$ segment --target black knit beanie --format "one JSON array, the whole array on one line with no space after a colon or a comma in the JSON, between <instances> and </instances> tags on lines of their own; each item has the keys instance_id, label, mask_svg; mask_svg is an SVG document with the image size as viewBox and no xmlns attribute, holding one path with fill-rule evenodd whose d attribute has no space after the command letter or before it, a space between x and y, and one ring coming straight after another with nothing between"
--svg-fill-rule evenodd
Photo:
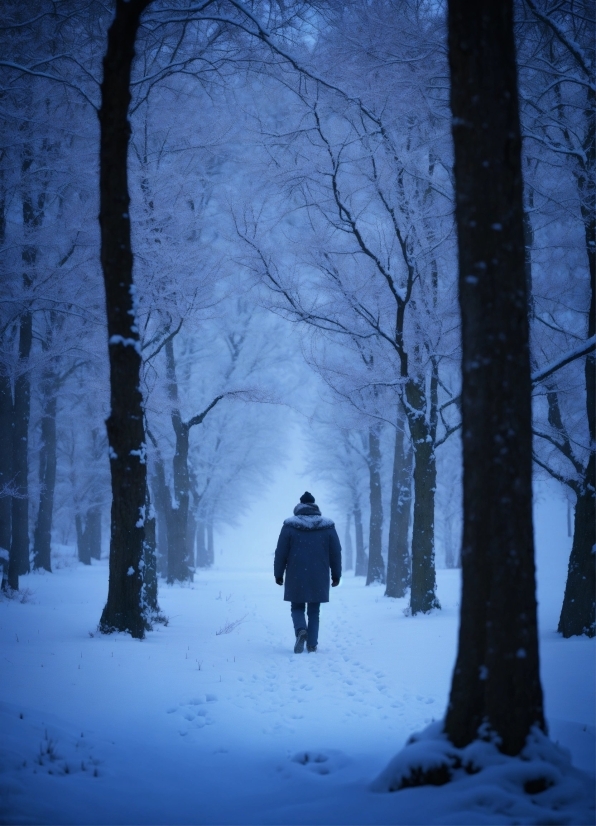
<instances>
[{"instance_id":1,"label":"black knit beanie","mask_svg":"<svg viewBox=\"0 0 596 826\"><path fill-rule=\"evenodd\" d=\"M303 504L313 504L315 503L315 499L311 493L307 491L300 497L300 502Z\"/></svg>"}]
</instances>

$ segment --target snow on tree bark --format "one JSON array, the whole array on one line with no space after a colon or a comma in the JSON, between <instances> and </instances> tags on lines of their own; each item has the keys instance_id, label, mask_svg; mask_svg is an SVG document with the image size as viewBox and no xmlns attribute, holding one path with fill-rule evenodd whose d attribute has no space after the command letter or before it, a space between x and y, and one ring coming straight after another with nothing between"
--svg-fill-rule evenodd
<instances>
[{"instance_id":1,"label":"snow on tree bark","mask_svg":"<svg viewBox=\"0 0 596 826\"><path fill-rule=\"evenodd\" d=\"M483 724L498 736L500 750L509 755L519 754L533 725L545 730L539 670L532 515L531 390L527 285L525 267L520 132L511 0L500 3L450 0L448 29L454 145L459 263L459 294L462 317L462 394L464 526L463 530L461 618L458 651L445 725L446 733L455 745L463 746L478 737Z\"/></svg>"},{"instance_id":2,"label":"snow on tree bark","mask_svg":"<svg viewBox=\"0 0 596 826\"><path fill-rule=\"evenodd\" d=\"M101 90L100 127L100 203L101 259L106 295L110 373L110 395L111 411L107 421L112 487L109 595L99 623L101 632L125 631L138 638L144 638L146 624L141 595L146 485L145 437L140 379L141 360L138 329L136 325L129 209L128 169L130 81L135 42L141 15L151 0L117 0L115 17L109 30Z\"/></svg>"},{"instance_id":3,"label":"snow on tree bark","mask_svg":"<svg viewBox=\"0 0 596 826\"><path fill-rule=\"evenodd\" d=\"M436 463L434 449L434 439L424 413L426 406L426 395L419 381L409 380L406 386L407 415L414 453L414 491L410 609L412 614L426 613L441 606L436 596L436 584L434 538L434 521L436 474Z\"/></svg>"}]
</instances>

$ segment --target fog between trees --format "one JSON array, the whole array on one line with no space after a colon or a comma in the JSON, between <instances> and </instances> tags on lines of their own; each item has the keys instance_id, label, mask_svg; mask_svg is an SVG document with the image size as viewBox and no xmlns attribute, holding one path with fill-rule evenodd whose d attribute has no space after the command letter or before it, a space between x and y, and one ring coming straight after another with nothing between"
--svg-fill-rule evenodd
<instances>
[{"instance_id":1,"label":"fog between trees","mask_svg":"<svg viewBox=\"0 0 596 826\"><path fill-rule=\"evenodd\" d=\"M51 569L51 544L77 544L79 559L88 564L112 543L132 555L119 561L144 615L122 625L139 637L160 616L152 569L170 582L192 579L194 569L213 564L214 531L237 520L283 460L288 407L298 411L308 433L312 470L332 486L348 564L368 584L383 583L390 598L409 593L412 614L440 608L435 593L435 564L458 565L461 499L460 384L461 351L449 76L445 7L417 2L295 4L246 7L231 0L195 7L183 2L65 3L5 3L1 92L0 242L3 250L0 398L0 546L5 549L4 587L14 589L29 567ZM594 363L594 58L589 5L526 1L514 5L522 147L525 278L529 298L535 475L556 479L574 507L574 541L560 632L594 636ZM117 42L136 50L129 84L121 70L128 58ZM99 242L108 295L109 360ZM112 20L113 64L102 64ZM101 238L98 227L101 123ZM105 630L120 627L113 614L103 620ZM131 438L116 423L126 414Z\"/></svg>"}]
</instances>

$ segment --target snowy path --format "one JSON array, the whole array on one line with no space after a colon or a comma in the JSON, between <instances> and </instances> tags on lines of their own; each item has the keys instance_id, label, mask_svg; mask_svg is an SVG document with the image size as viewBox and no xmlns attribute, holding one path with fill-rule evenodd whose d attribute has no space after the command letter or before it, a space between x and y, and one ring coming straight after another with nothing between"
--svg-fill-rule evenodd
<instances>
[{"instance_id":1,"label":"snowy path","mask_svg":"<svg viewBox=\"0 0 596 826\"><path fill-rule=\"evenodd\" d=\"M0 654L2 661L0 776L0 823L347 823L428 822L423 789L399 795L373 795L366 787L411 734L444 713L455 650L457 626L458 571L439 571L439 594L444 610L430 617L405 618L405 601L384 600L382 588L367 588L349 575L322 609L319 652L294 656L289 608L269 572L209 572L200 575L192 587L161 587L160 601L171 622L139 643L124 636L102 637L94 633L105 595L107 570L104 562L89 568L66 568L51 576L31 575L22 583L34 592L32 603L0 602ZM593 770L593 640L564 642L548 631L543 638L545 685L553 736L573 746L577 763ZM561 667L572 677L566 692L559 690ZM216 633L236 620L244 620L230 633Z\"/></svg>"}]
</instances>

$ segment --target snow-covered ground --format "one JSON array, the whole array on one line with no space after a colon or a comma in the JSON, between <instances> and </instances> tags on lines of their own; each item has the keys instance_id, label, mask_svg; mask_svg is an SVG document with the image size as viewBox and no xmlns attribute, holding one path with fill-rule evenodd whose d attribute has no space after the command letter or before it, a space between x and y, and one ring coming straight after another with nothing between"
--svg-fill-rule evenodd
<instances>
[{"instance_id":1,"label":"snow-covered ground","mask_svg":"<svg viewBox=\"0 0 596 826\"><path fill-rule=\"evenodd\" d=\"M22 588L30 590L29 599L0 601L0 823L238 824L345 823L588 823L585 798L574 811L573 800L562 800L546 821L538 793L520 808L520 795L486 783L484 788L428 787L381 794L369 787L412 733L443 717L455 653L458 618L459 571L437 571L442 612L409 619L404 614L405 600L385 600L382 587L367 587L348 574L322 609L319 652L294 656L290 611L270 572L271 549L267 546L252 566L235 564L242 548L224 550L215 569L198 575L192 587L160 586L160 604L170 621L139 642L123 635L101 636L95 630L106 595L107 561L81 567L63 551L55 574L23 577ZM574 765L594 776L594 639L561 640L553 631L562 587L548 564L540 592L542 669L551 738L571 751Z\"/></svg>"}]
</instances>

